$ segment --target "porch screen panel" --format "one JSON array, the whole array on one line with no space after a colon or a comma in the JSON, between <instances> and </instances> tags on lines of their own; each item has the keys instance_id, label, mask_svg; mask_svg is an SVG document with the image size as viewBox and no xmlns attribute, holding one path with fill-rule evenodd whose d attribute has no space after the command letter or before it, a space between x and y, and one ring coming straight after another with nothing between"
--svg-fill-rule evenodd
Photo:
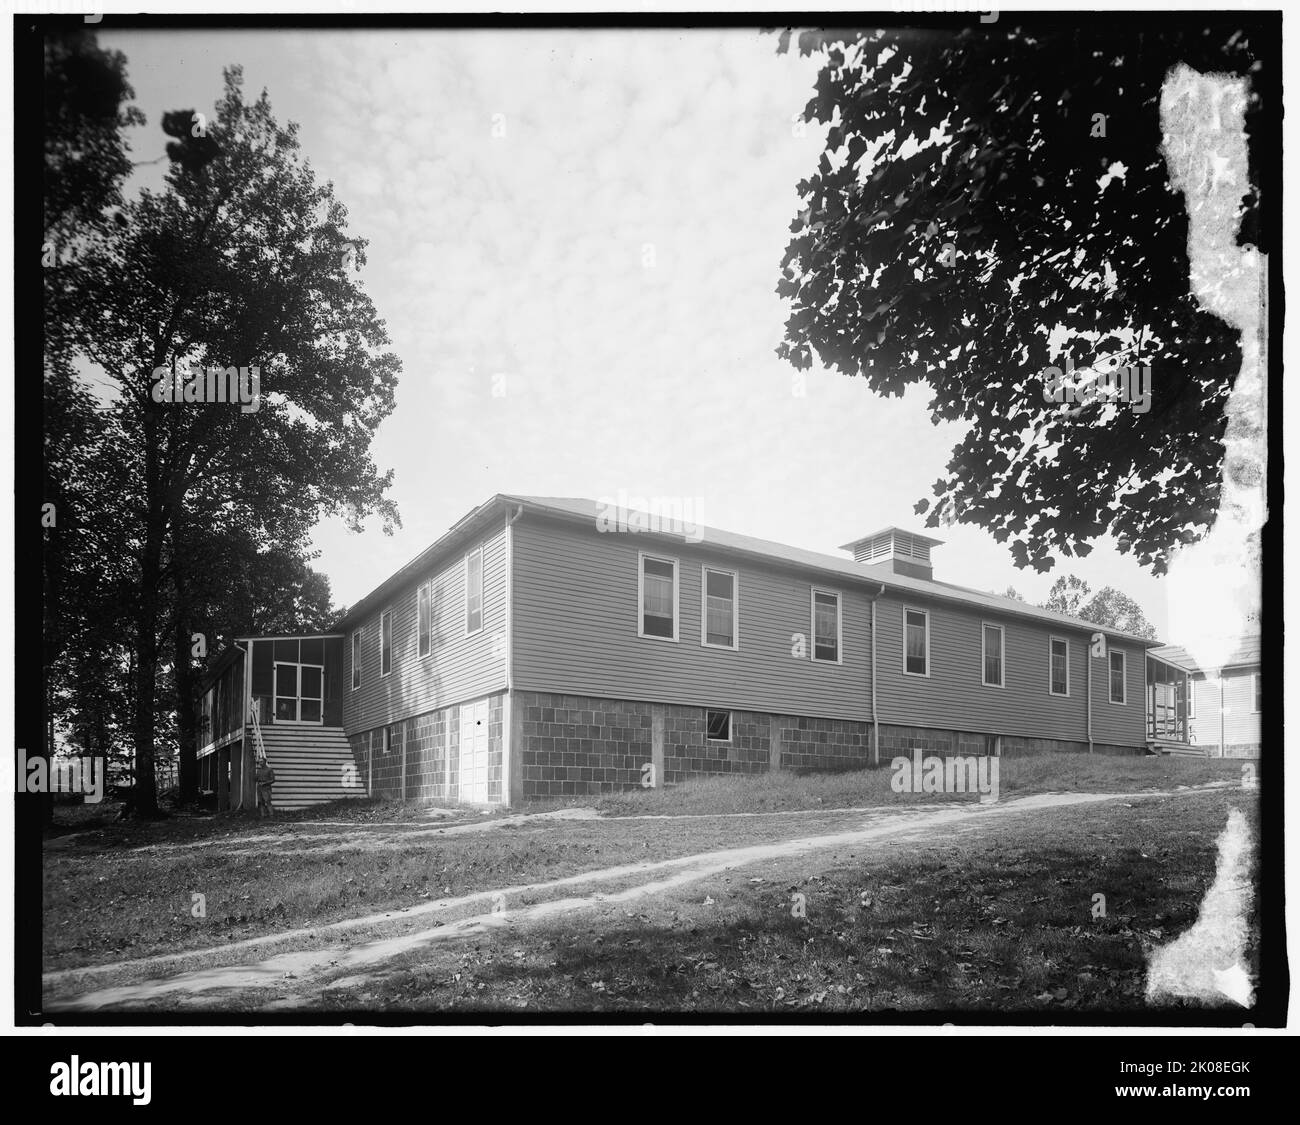
<instances>
[{"instance_id":1,"label":"porch screen panel","mask_svg":"<svg viewBox=\"0 0 1300 1125\"><path fill-rule=\"evenodd\" d=\"M277 720L296 721L298 717L298 666L293 664L278 664L275 670L275 716Z\"/></svg>"},{"instance_id":2,"label":"porch screen panel","mask_svg":"<svg viewBox=\"0 0 1300 1125\"><path fill-rule=\"evenodd\" d=\"M303 665L301 669L301 692L300 719L305 722L319 722L321 718L323 698L323 683L322 668Z\"/></svg>"}]
</instances>

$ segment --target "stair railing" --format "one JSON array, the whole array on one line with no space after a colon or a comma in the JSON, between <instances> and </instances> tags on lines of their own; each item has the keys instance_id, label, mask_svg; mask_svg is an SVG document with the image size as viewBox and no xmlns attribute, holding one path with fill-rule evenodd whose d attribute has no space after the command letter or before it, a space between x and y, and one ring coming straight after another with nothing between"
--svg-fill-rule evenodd
<instances>
[{"instance_id":1,"label":"stair railing","mask_svg":"<svg viewBox=\"0 0 1300 1125\"><path fill-rule=\"evenodd\" d=\"M266 761L266 753L260 724L258 703L256 699L250 697L249 715L251 719L258 761Z\"/></svg>"}]
</instances>

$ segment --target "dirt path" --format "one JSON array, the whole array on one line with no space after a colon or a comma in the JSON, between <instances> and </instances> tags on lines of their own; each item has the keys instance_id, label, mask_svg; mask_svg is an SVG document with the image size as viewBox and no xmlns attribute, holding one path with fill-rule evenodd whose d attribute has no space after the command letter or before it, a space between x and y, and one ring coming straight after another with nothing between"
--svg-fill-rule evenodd
<instances>
[{"instance_id":1,"label":"dirt path","mask_svg":"<svg viewBox=\"0 0 1300 1125\"><path fill-rule=\"evenodd\" d=\"M554 880L500 888L322 926L266 936L211 949L45 974L47 1011L117 1008L167 998L171 1005L229 1003L247 991L270 988L300 994L303 1000L332 986L353 985L397 957L431 945L452 942L497 929L522 926L558 915L664 894L721 873L757 864L893 838L967 831L1018 814L1057 807L1192 794L1202 790L1182 787L1172 792L1043 794L989 805L959 805L900 814L895 810L879 810L852 829L827 835L798 837L773 843L712 851L658 862L618 865ZM390 930L353 945L322 944L348 932ZM580 886L587 889L579 896L567 893Z\"/></svg>"}]
</instances>

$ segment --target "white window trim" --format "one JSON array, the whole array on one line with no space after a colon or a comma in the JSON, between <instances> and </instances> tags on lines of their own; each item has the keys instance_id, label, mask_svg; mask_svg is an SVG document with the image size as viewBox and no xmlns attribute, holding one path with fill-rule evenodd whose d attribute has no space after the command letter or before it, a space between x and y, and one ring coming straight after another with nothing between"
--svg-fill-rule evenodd
<instances>
[{"instance_id":1,"label":"white window trim","mask_svg":"<svg viewBox=\"0 0 1300 1125\"><path fill-rule=\"evenodd\" d=\"M999 624L981 621L981 664L980 669L982 686L995 687L1001 689L1006 689L1006 642L1005 627ZM986 643L987 639L986 634L987 629L996 629L1000 635L1000 652L999 669L1002 682L992 683L986 680Z\"/></svg>"},{"instance_id":2,"label":"white window trim","mask_svg":"<svg viewBox=\"0 0 1300 1125\"><path fill-rule=\"evenodd\" d=\"M433 645L432 578L416 588L416 617L417 659L427 659L432 655ZM419 635L420 625L419 600L421 590L426 594L429 610L429 646L428 651L421 653L419 649Z\"/></svg>"},{"instance_id":3,"label":"white window trim","mask_svg":"<svg viewBox=\"0 0 1300 1125\"><path fill-rule=\"evenodd\" d=\"M363 680L361 659L364 649L364 629L357 629L352 632L353 646L351 651L352 659L351 679L352 687L353 692L360 690Z\"/></svg>"},{"instance_id":4,"label":"white window trim","mask_svg":"<svg viewBox=\"0 0 1300 1125\"><path fill-rule=\"evenodd\" d=\"M819 663L831 663L840 666L843 662L843 630L842 626L843 598L841 591L828 588L812 586L810 590L810 654L812 661ZM833 661L817 657L816 610L816 598L818 594L835 597L837 613L836 620L836 644L837 658Z\"/></svg>"},{"instance_id":5,"label":"white window trim","mask_svg":"<svg viewBox=\"0 0 1300 1125\"><path fill-rule=\"evenodd\" d=\"M463 572L464 610L463 618L466 637L482 632L485 626L485 578L483 552L483 547L479 546L468 552L465 556L463 562ZM473 630L469 626L470 613L469 608L469 559L476 554L479 556L479 592L480 596L479 621L479 626Z\"/></svg>"},{"instance_id":6,"label":"white window trim","mask_svg":"<svg viewBox=\"0 0 1300 1125\"><path fill-rule=\"evenodd\" d=\"M1108 645L1107 662L1107 693L1108 701L1111 705L1122 706L1127 705L1127 654L1125 650L1116 648ZM1114 700L1111 679L1113 672L1111 665L1111 661L1115 654L1119 655L1123 662L1123 674L1122 679L1124 690L1124 698L1119 701Z\"/></svg>"},{"instance_id":7,"label":"white window trim","mask_svg":"<svg viewBox=\"0 0 1300 1125\"><path fill-rule=\"evenodd\" d=\"M638 551L637 614L637 637L662 642L678 643L680 632L680 561L675 557ZM644 564L647 559L671 564L673 568L673 635L669 637L655 636L644 631Z\"/></svg>"},{"instance_id":8,"label":"white window trim","mask_svg":"<svg viewBox=\"0 0 1300 1125\"><path fill-rule=\"evenodd\" d=\"M700 630L701 646L711 648L738 651L740 647L739 634L739 601L740 589L738 572L708 565L701 565L701 599ZM707 577L709 573L729 575L733 581L732 608L732 633L733 643L729 645L721 645L708 641L707 614Z\"/></svg>"},{"instance_id":9,"label":"white window trim","mask_svg":"<svg viewBox=\"0 0 1300 1125\"><path fill-rule=\"evenodd\" d=\"M1261 714L1261 708L1256 703L1261 693L1261 684L1260 682L1261 672L1256 672L1251 674L1251 701L1252 705L1251 714Z\"/></svg>"},{"instance_id":10,"label":"white window trim","mask_svg":"<svg viewBox=\"0 0 1300 1125\"><path fill-rule=\"evenodd\" d=\"M396 643L395 633L392 622L393 612L391 607L380 612L379 623L379 647L380 679L392 675ZM389 618L390 623L389 627L390 647L389 653L390 659L390 668L386 673L383 668L384 636L384 628L383 624L385 616Z\"/></svg>"},{"instance_id":11,"label":"white window trim","mask_svg":"<svg viewBox=\"0 0 1300 1125\"><path fill-rule=\"evenodd\" d=\"M1193 721L1196 717L1196 692L1195 690L1196 682L1189 672L1186 679L1186 718Z\"/></svg>"},{"instance_id":12,"label":"white window trim","mask_svg":"<svg viewBox=\"0 0 1300 1125\"><path fill-rule=\"evenodd\" d=\"M733 730L732 726L734 718L733 712L719 708L705 708L705 739L706 743L729 744L732 742ZM710 713L719 713L727 715L727 739L722 739L710 738L708 732L708 717Z\"/></svg>"},{"instance_id":13,"label":"white window trim","mask_svg":"<svg viewBox=\"0 0 1300 1125\"><path fill-rule=\"evenodd\" d=\"M272 680L272 702L271 711L273 725L297 725L320 726L324 725L325 681L325 665L288 661L277 661L273 659ZM276 671L281 666L293 666L297 668L297 713L301 717L302 689L302 668L314 668L320 671L321 696L317 700L314 696L311 701L320 703L321 718L317 720L305 720L300 717L295 719L281 719L275 716L276 702L279 698L289 698L279 696L277 692L278 683Z\"/></svg>"},{"instance_id":14,"label":"white window trim","mask_svg":"<svg viewBox=\"0 0 1300 1125\"><path fill-rule=\"evenodd\" d=\"M916 607L904 605L902 609L901 660L902 673L905 675L924 678L930 678L931 672L931 624L930 611ZM907 669L907 616L909 612L923 614L925 619L925 659L926 671L922 673L912 672Z\"/></svg>"},{"instance_id":15,"label":"white window trim","mask_svg":"<svg viewBox=\"0 0 1300 1125\"><path fill-rule=\"evenodd\" d=\"M1049 665L1048 669L1049 689L1049 695L1060 698L1068 698L1070 694L1070 643L1069 638L1049 635ZM1065 685L1066 689L1063 693L1053 690L1052 668L1053 652L1053 642L1062 642L1065 646Z\"/></svg>"}]
</instances>

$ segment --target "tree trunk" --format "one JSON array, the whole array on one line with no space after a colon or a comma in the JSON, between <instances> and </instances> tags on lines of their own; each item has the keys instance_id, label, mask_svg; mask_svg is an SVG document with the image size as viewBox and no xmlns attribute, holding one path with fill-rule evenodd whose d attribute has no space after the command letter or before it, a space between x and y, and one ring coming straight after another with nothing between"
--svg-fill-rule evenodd
<instances>
[{"instance_id":1,"label":"tree trunk","mask_svg":"<svg viewBox=\"0 0 1300 1125\"><path fill-rule=\"evenodd\" d=\"M158 662L158 645L156 632L157 612L157 596L156 577L153 586L149 587L149 568L147 564L142 573L140 603L136 611L136 644L138 660L136 669L133 726L133 811L139 816L154 816L157 811L157 795L154 761L156 670Z\"/></svg>"},{"instance_id":2,"label":"tree trunk","mask_svg":"<svg viewBox=\"0 0 1300 1125\"><path fill-rule=\"evenodd\" d=\"M178 602L174 638L174 673L176 677L178 749L178 797L182 803L196 801L198 797L197 749L199 732L195 710L198 679L193 666L190 645L190 630L189 617L182 593L178 590Z\"/></svg>"},{"instance_id":3,"label":"tree trunk","mask_svg":"<svg viewBox=\"0 0 1300 1125\"><path fill-rule=\"evenodd\" d=\"M146 503L144 544L141 556L141 574L134 614L136 659L133 734L134 758L133 764L132 811L138 816L151 817L157 814L157 794L154 759L156 680L159 654L158 627L162 552L165 524L161 495L156 417L150 414L145 417Z\"/></svg>"}]
</instances>

